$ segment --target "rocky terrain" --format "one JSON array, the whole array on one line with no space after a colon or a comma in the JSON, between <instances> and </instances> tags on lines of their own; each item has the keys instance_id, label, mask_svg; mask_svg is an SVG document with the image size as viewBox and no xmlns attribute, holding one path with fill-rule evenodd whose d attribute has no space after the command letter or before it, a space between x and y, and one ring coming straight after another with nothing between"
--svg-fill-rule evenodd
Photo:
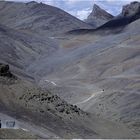
<instances>
[{"instance_id":1,"label":"rocky terrain","mask_svg":"<svg viewBox=\"0 0 140 140\"><path fill-rule=\"evenodd\" d=\"M140 3L138 2L131 2L130 4L123 6L122 11L119 15L113 18L107 22L106 22L103 24L102 24L96 28L94 26L94 29L79 29L68 31L69 34L79 34L92 33L96 31L98 32L101 31L102 33L102 30L106 30L106 33L111 32L117 33L121 32L122 28L123 28L127 25L139 19L140 17L140 10L139 5ZM126 14L127 13L129 14Z\"/></svg>"},{"instance_id":2,"label":"rocky terrain","mask_svg":"<svg viewBox=\"0 0 140 140\"><path fill-rule=\"evenodd\" d=\"M30 82L21 80L22 79L16 79L10 78L6 76L0 76L0 103L1 112L10 116L14 118L19 121L24 121L30 125L36 125L36 129L40 130L45 129L44 133L46 132L49 138L53 138L57 137L64 138L94 138L100 138L104 137L109 138L116 137L117 139L119 133L119 137L128 138L128 136L134 137L134 133L131 133L129 129L120 124L116 124L112 122L106 120L100 119L95 115L91 115L83 111L75 105L71 105L66 102L56 95L54 95L49 91L38 88ZM28 132L32 133L33 129L28 126ZM38 131L38 137L44 138ZM111 134L109 133L111 130L115 130ZM113 128L115 124L118 127ZM8 139L8 133L7 136ZM24 139L24 133L23 136ZM121 132L120 130L121 127Z\"/></svg>"},{"instance_id":3,"label":"rocky terrain","mask_svg":"<svg viewBox=\"0 0 140 140\"><path fill-rule=\"evenodd\" d=\"M131 2L131 3L124 6L123 7L122 11L121 16L127 16L127 17L135 15L135 14L139 14L140 12L140 3L136 1L135 2Z\"/></svg>"},{"instance_id":4,"label":"rocky terrain","mask_svg":"<svg viewBox=\"0 0 140 140\"><path fill-rule=\"evenodd\" d=\"M93 28L96 28L102 25L107 22L113 18L113 15L110 14L103 9L98 6L99 5L94 4L92 12L90 14L85 21L93 26L95 27Z\"/></svg>"},{"instance_id":5,"label":"rocky terrain","mask_svg":"<svg viewBox=\"0 0 140 140\"><path fill-rule=\"evenodd\" d=\"M28 3L4 2L0 2L0 53L0 113L6 114L16 119L20 122L25 123L30 132L42 138L140 138L140 111L139 104L140 94L140 77L139 73L140 65L140 49L139 45L140 41L140 31L138 30L140 25L139 3L135 2L123 7L122 16L116 17L99 27L95 29L89 25L75 18L61 10L41 3L32 2ZM58 14L66 20L60 22L61 17L52 21L51 16L44 19L45 16ZM45 25L49 26L49 29L41 28ZM129 15L123 13L134 13ZM67 26L62 26L68 22ZM46 14L48 12L51 14Z\"/></svg>"},{"instance_id":6,"label":"rocky terrain","mask_svg":"<svg viewBox=\"0 0 140 140\"><path fill-rule=\"evenodd\" d=\"M28 33L30 32L35 33L46 36L52 36L58 34L74 29L84 28L86 29L91 28L93 27L89 25L78 19L58 8L52 6L46 5L42 3L38 3L33 1L28 3L8 2L2 2L1 0L0 5L0 15L1 19L0 23L4 25L6 25L15 29L18 29Z\"/></svg>"},{"instance_id":7,"label":"rocky terrain","mask_svg":"<svg viewBox=\"0 0 140 140\"><path fill-rule=\"evenodd\" d=\"M1 129L0 132L0 139L37 139L37 137L32 135L29 133L22 130L18 130L8 129Z\"/></svg>"}]
</instances>

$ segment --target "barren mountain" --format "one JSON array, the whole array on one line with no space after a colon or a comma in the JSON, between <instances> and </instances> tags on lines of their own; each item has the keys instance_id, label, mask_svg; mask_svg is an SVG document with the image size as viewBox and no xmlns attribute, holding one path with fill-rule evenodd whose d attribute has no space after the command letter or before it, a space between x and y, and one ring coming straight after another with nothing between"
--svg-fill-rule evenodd
<instances>
[{"instance_id":1,"label":"barren mountain","mask_svg":"<svg viewBox=\"0 0 140 140\"><path fill-rule=\"evenodd\" d=\"M72 30L67 33L72 34L81 34L92 33L96 31L106 30L106 33L111 32L117 33L121 32L122 29L127 25L135 21L140 18L140 12L139 8L140 2L133 2L125 6L124 7L122 10L122 12L117 16L107 22L95 29L80 29ZM124 13L129 13L128 15Z\"/></svg>"},{"instance_id":2,"label":"barren mountain","mask_svg":"<svg viewBox=\"0 0 140 140\"><path fill-rule=\"evenodd\" d=\"M35 34L35 35L21 32L2 25L0 25L0 51L1 53L0 58L0 62L3 62L9 64L16 73L17 74L20 76L24 77L25 76L30 77L26 72L25 74L25 69L34 61L40 57L44 54L46 55L50 55L58 49L58 46L55 41L50 40L52 39L46 38L45 39L40 36Z\"/></svg>"},{"instance_id":3,"label":"barren mountain","mask_svg":"<svg viewBox=\"0 0 140 140\"><path fill-rule=\"evenodd\" d=\"M124 6L123 7L121 15L124 16L132 16L136 14L139 14L140 12L140 3L136 1L135 2L131 2L131 3Z\"/></svg>"},{"instance_id":4,"label":"barren mountain","mask_svg":"<svg viewBox=\"0 0 140 140\"><path fill-rule=\"evenodd\" d=\"M91 27L61 10L41 3L32 2L28 3L0 2L0 18L1 16L0 25L0 63L0 112L12 117L22 124L28 130L30 134L34 134L42 138L140 138L140 87L140 46L139 48L140 38L140 16L139 12L127 17L118 17L106 23L94 31ZM41 28L48 25L49 29ZM44 15L48 17L43 21ZM59 16L63 18L55 18ZM51 20L54 16L55 20ZM65 19L65 21L60 20Z\"/></svg>"},{"instance_id":5,"label":"barren mountain","mask_svg":"<svg viewBox=\"0 0 140 140\"><path fill-rule=\"evenodd\" d=\"M136 20L136 21L128 25L123 27L120 32L116 33L110 29L108 30L104 30L100 29L93 32L88 33L81 35L70 35L65 36L66 41L62 40L62 45L64 49L61 49L56 53L50 57L46 60L45 57L37 61L36 63L29 67L28 71L35 75L39 75L40 83L41 86L48 88L54 93L59 95L62 98L73 104L77 105L82 109L90 113L97 114L99 117L123 123L123 124L128 126L131 130L135 132L136 136L139 137L140 126L139 125L140 122L139 117L139 97L140 99L139 92L140 83L139 74L140 60L139 56L140 52L139 43L140 37L139 35L140 33L138 29L140 24L140 20ZM41 64L39 69L34 70L38 64ZM46 79L49 81L53 81L55 85L45 81ZM67 50L67 52L64 53L64 50Z\"/></svg>"},{"instance_id":6,"label":"barren mountain","mask_svg":"<svg viewBox=\"0 0 140 140\"><path fill-rule=\"evenodd\" d=\"M17 77L10 77L6 74L10 72L10 68L6 69L7 66L1 63L0 68L0 103L1 113L6 114L12 117L20 122L24 123L24 127L28 129L28 133L18 131L23 135L16 135L13 130L12 133L18 138L31 137L30 133L36 135L41 138L82 138L100 138L104 137L107 138L118 137L123 138L134 137L134 133L131 133L129 129L120 124L117 124L106 120L100 119L83 111L75 105L71 105L66 102L56 95L53 95L50 91L41 89L34 84L28 81L20 79ZM7 130L8 133L6 138L8 138L11 132L10 131ZM1 130L0 133L7 133ZM114 126L115 125L118 127L114 128ZM111 134L110 131L114 131ZM120 130L121 127L121 132Z\"/></svg>"},{"instance_id":7,"label":"barren mountain","mask_svg":"<svg viewBox=\"0 0 140 140\"><path fill-rule=\"evenodd\" d=\"M98 6L99 5L94 4L92 12L90 14L85 21L90 24L94 26L95 28L101 26L102 25L113 18L114 17L103 9Z\"/></svg>"},{"instance_id":8,"label":"barren mountain","mask_svg":"<svg viewBox=\"0 0 140 140\"><path fill-rule=\"evenodd\" d=\"M44 35L47 36L55 35L56 34L61 33L74 29L84 28L88 29L93 27L76 18L62 10L58 8L48 5L41 3L33 2L35 1L27 3L9 2L2 2L1 0L0 5L0 23L4 25L6 25L15 29L19 29L25 32L31 32L39 34L39 33Z\"/></svg>"}]
</instances>

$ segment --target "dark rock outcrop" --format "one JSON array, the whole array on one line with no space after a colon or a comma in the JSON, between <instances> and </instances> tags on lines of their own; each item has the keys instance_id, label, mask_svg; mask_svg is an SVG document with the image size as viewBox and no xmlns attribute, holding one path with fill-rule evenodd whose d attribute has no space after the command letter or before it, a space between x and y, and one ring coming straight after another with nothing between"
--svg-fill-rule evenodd
<instances>
[{"instance_id":1,"label":"dark rock outcrop","mask_svg":"<svg viewBox=\"0 0 140 140\"><path fill-rule=\"evenodd\" d=\"M103 9L98 6L99 5L94 4L93 9L91 13L85 21L90 24L94 26L95 27L96 27L100 26L113 18L114 17Z\"/></svg>"},{"instance_id":2,"label":"dark rock outcrop","mask_svg":"<svg viewBox=\"0 0 140 140\"><path fill-rule=\"evenodd\" d=\"M10 72L9 65L4 64L0 63L0 76L9 77L10 78L14 77L12 73Z\"/></svg>"},{"instance_id":3,"label":"dark rock outcrop","mask_svg":"<svg viewBox=\"0 0 140 140\"><path fill-rule=\"evenodd\" d=\"M131 3L124 6L123 7L121 15L125 17L132 16L137 15L135 14L140 14L140 2L134 1L136 2L131 2Z\"/></svg>"},{"instance_id":4,"label":"dark rock outcrop","mask_svg":"<svg viewBox=\"0 0 140 140\"><path fill-rule=\"evenodd\" d=\"M139 19L140 19L140 2L138 2L134 1L136 2L131 2L131 3L124 6L123 6L121 14L109 21L102 26L98 28L100 29L107 28L114 28L123 27Z\"/></svg>"}]
</instances>

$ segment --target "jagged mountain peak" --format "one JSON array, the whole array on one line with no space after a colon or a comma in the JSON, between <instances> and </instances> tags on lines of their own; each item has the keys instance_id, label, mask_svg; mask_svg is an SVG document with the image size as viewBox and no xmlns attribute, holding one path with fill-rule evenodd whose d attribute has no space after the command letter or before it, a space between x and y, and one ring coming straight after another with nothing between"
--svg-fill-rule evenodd
<instances>
[{"instance_id":1,"label":"jagged mountain peak","mask_svg":"<svg viewBox=\"0 0 140 140\"><path fill-rule=\"evenodd\" d=\"M97 18L110 19L114 17L109 13L96 4L94 4L92 12L89 16L89 17L92 16L99 17Z\"/></svg>"},{"instance_id":2,"label":"jagged mountain peak","mask_svg":"<svg viewBox=\"0 0 140 140\"><path fill-rule=\"evenodd\" d=\"M96 13L97 10L101 10L101 8L96 4L93 5L93 11L94 9Z\"/></svg>"},{"instance_id":3,"label":"jagged mountain peak","mask_svg":"<svg viewBox=\"0 0 140 140\"><path fill-rule=\"evenodd\" d=\"M96 27L100 26L106 22L112 19L113 17L113 15L112 15L106 11L96 4L93 5L93 10L92 11L86 20L87 23L91 24Z\"/></svg>"}]
</instances>

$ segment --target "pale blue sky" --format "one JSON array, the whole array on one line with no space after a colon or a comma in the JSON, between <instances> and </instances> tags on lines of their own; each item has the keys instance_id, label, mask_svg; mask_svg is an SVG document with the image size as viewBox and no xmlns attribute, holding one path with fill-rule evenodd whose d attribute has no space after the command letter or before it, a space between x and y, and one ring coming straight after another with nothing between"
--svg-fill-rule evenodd
<instances>
[{"instance_id":1,"label":"pale blue sky","mask_svg":"<svg viewBox=\"0 0 140 140\"><path fill-rule=\"evenodd\" d=\"M66 11L80 19L82 19L82 20L86 18L92 10L93 4L95 3L97 4L102 8L114 15L118 15L121 12L122 6L126 4L132 2L130 1L135 1L133 0L35 0L34 1L41 2L58 7ZM33 1L34 0L8 0L9 1L16 1L20 2L21 1L25 2L29 1ZM138 0L136 1L140 1L140 0Z\"/></svg>"}]
</instances>

